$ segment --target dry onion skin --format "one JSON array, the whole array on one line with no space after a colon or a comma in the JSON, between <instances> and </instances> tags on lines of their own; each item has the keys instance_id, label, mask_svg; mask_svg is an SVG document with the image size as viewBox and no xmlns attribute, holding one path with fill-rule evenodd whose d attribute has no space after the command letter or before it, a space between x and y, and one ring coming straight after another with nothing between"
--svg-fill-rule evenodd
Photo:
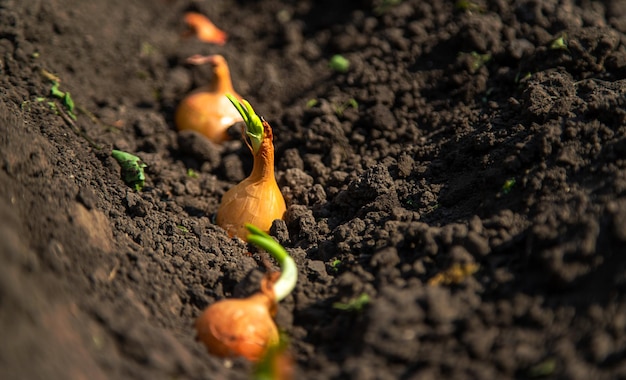
<instances>
[{"instance_id":1,"label":"dry onion skin","mask_svg":"<svg viewBox=\"0 0 626 380\"><path fill-rule=\"evenodd\" d=\"M266 293L258 292L245 299L228 299L217 302L208 307L196 321L197 338L206 346L209 353L219 357L243 357L252 361L257 361L264 355L268 348L279 342L279 335L277 327L273 319L276 308L276 302Z\"/></svg>"},{"instance_id":2,"label":"dry onion skin","mask_svg":"<svg viewBox=\"0 0 626 380\"><path fill-rule=\"evenodd\" d=\"M272 129L268 122L257 116L248 102L244 100L240 101L230 94L228 97L242 116L246 125L245 134L250 140L248 145L254 156L253 168L250 176L229 190L224 194L216 216L216 223L227 231L230 236L237 236L245 240L247 233L245 225L249 223L255 225L263 231L268 232L274 220L283 218L286 210L284 198L279 188L274 175L274 151Z\"/></svg>"},{"instance_id":3,"label":"dry onion skin","mask_svg":"<svg viewBox=\"0 0 626 380\"><path fill-rule=\"evenodd\" d=\"M279 332L274 320L278 303L293 291L297 280L297 271L296 264L283 247L267 234L252 225L245 225L249 232L248 241L268 251L278 262L282 270L276 280L274 276L265 277L260 291L244 299L227 299L219 301L207 307L196 321L197 339L204 343L209 353L221 357L243 357L254 362L260 360L270 348L275 347L279 344Z\"/></svg>"},{"instance_id":4,"label":"dry onion skin","mask_svg":"<svg viewBox=\"0 0 626 380\"><path fill-rule=\"evenodd\" d=\"M213 77L210 83L191 92L179 103L175 115L175 123L178 131L192 130L200 133L215 143L221 143L228 140L228 128L243 119L237 110L233 108L231 103L225 94L231 94L238 99L242 99L233 89L230 72L226 59L220 55L213 55L207 56L195 55L188 58L187 62L195 65L210 64L213 70Z\"/></svg>"}]
</instances>

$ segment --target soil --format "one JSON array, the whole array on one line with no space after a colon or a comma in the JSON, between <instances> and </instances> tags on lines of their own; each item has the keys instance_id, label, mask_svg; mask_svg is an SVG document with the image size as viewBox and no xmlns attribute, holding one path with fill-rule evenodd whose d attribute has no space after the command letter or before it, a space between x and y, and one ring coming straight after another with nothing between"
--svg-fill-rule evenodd
<instances>
[{"instance_id":1,"label":"soil","mask_svg":"<svg viewBox=\"0 0 626 380\"><path fill-rule=\"evenodd\" d=\"M622 1L468 1L372 0L350 1L310 0L213 1L173 0L0 0L0 379L247 379L254 367L243 359L226 360L210 356L195 339L194 320L208 304L227 297L243 297L258 289L265 255L230 237L211 221L223 194L251 171L251 154L238 138L217 147L195 133L177 133L173 121L174 108L187 92L210 81L206 68L187 66L185 59L194 54L222 54L228 59L235 87L274 128L277 179L288 202L288 215L271 230L299 264L299 281L293 294L280 304L276 322L289 338L297 379L581 379L626 378L626 255L626 189L626 4ZM201 11L229 34L223 47L181 38L185 11ZM124 183L111 148L135 154L147 165L145 187L138 192ZM50 95L52 74L60 79L59 90L69 92L77 107L74 122L60 99ZM351 62L347 72L332 71L328 60L339 53Z\"/></svg>"}]
</instances>

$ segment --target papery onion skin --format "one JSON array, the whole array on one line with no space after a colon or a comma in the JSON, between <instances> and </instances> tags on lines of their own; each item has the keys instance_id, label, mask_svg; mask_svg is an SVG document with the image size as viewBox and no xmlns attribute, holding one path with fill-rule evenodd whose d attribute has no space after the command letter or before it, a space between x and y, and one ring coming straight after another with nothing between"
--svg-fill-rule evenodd
<instances>
[{"instance_id":1,"label":"papery onion skin","mask_svg":"<svg viewBox=\"0 0 626 380\"><path fill-rule=\"evenodd\" d=\"M226 192L223 197L216 218L216 223L227 231L230 236L237 236L245 240L248 232L244 224L249 223L268 233L273 221L277 219L283 219L286 209L284 198L279 188L274 175L274 151L272 130L270 125L264 121L264 137L259 149L254 158L253 170L249 177Z\"/></svg>"},{"instance_id":2,"label":"papery onion skin","mask_svg":"<svg viewBox=\"0 0 626 380\"><path fill-rule=\"evenodd\" d=\"M233 108L225 94L229 93L241 100L241 97L233 90L229 69L225 58L219 54L203 58L203 62L209 62L213 67L214 77L209 85L196 89L186 96L179 104L175 114L175 123L178 131L193 130L200 133L215 143L221 143L228 140L228 128L237 122L242 121L242 117L237 110Z\"/></svg>"},{"instance_id":3,"label":"papery onion skin","mask_svg":"<svg viewBox=\"0 0 626 380\"><path fill-rule=\"evenodd\" d=\"M243 357L252 361L259 361L270 347L279 343L279 335L277 327L273 319L276 311L276 301L269 295L260 292L244 299L227 299L214 303L207 308L196 321L197 338L205 344L209 353L220 357Z\"/></svg>"}]
</instances>

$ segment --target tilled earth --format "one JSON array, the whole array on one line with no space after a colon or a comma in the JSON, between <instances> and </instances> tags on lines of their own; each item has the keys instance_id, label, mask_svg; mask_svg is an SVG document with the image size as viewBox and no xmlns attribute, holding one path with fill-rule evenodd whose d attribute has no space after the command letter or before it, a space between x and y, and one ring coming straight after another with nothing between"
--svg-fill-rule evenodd
<instances>
[{"instance_id":1,"label":"tilled earth","mask_svg":"<svg viewBox=\"0 0 626 380\"><path fill-rule=\"evenodd\" d=\"M221 54L228 58L235 88L274 126L277 178L289 205L286 219L275 223L271 232L296 259L300 276L295 292L281 303L276 322L289 338L297 379L581 379L626 378L626 255L626 200L626 3L622 1L446 1L429 3L417 0L306 1L76 0L0 0L0 379L247 379L254 366L242 359L227 361L210 356L195 339L194 320L207 305L226 297L243 297L256 290L264 270L262 253L248 254L249 247L211 222L223 194L251 171L251 154L238 138L217 147L196 134L177 133L172 122L175 107L185 94L211 80L206 68L188 66L184 59L194 54ZM203 12L230 36L224 47L181 38L185 11ZM132 152L146 162L146 186L139 193L124 183L110 149ZM55 75L76 104L77 121L70 119L61 100L49 95ZM334 72L327 63L337 53L351 61L348 72Z\"/></svg>"}]
</instances>

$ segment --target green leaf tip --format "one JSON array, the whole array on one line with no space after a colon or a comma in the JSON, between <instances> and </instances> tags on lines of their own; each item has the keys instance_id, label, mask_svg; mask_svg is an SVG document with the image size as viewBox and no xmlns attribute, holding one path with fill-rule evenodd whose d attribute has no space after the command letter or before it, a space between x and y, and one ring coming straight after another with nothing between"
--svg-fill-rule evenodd
<instances>
[{"instance_id":1,"label":"green leaf tip","mask_svg":"<svg viewBox=\"0 0 626 380\"><path fill-rule=\"evenodd\" d=\"M350 61L346 58L339 54L337 54L332 56L329 62L329 65L331 69L335 71L340 73L344 73L348 71L350 67Z\"/></svg>"},{"instance_id":2,"label":"green leaf tip","mask_svg":"<svg viewBox=\"0 0 626 380\"><path fill-rule=\"evenodd\" d=\"M565 34L564 34L559 37L553 40L550 44L550 49L555 50L568 50L568 45Z\"/></svg>"},{"instance_id":3,"label":"green leaf tip","mask_svg":"<svg viewBox=\"0 0 626 380\"><path fill-rule=\"evenodd\" d=\"M75 104L69 92L69 91L64 92L59 89L60 82L52 80L52 86L50 90L50 94L51 96L62 100L63 104L67 110L68 115L74 120L78 120L75 113Z\"/></svg>"},{"instance_id":4,"label":"green leaf tip","mask_svg":"<svg viewBox=\"0 0 626 380\"><path fill-rule=\"evenodd\" d=\"M346 303L337 302L333 303L333 308L344 311L355 311L359 312L363 310L365 306L367 306L370 302L370 298L368 294L362 293L356 298Z\"/></svg>"},{"instance_id":5,"label":"green leaf tip","mask_svg":"<svg viewBox=\"0 0 626 380\"><path fill-rule=\"evenodd\" d=\"M292 292L296 285L298 273L295 261L289 255L285 249L268 234L252 224L247 223L245 226L250 233L247 237L249 243L251 243L265 250L277 260L281 268L281 274L278 280L273 285L276 301L278 302L287 297Z\"/></svg>"},{"instance_id":6,"label":"green leaf tip","mask_svg":"<svg viewBox=\"0 0 626 380\"><path fill-rule=\"evenodd\" d=\"M52 86L50 90L50 95L57 98L62 99L64 98L65 94L64 92L59 89L60 83L56 81L52 81Z\"/></svg>"},{"instance_id":7,"label":"green leaf tip","mask_svg":"<svg viewBox=\"0 0 626 380\"><path fill-rule=\"evenodd\" d=\"M501 190L504 195L505 193L505 195L510 193L516 183L516 179L514 178L508 178L504 183Z\"/></svg>"},{"instance_id":8,"label":"green leaf tip","mask_svg":"<svg viewBox=\"0 0 626 380\"><path fill-rule=\"evenodd\" d=\"M254 153L258 151L264 136L264 129L262 120L255 112L249 102L244 99L241 101L231 94L225 94L241 115L246 125L245 133L250 139Z\"/></svg>"},{"instance_id":9,"label":"green leaf tip","mask_svg":"<svg viewBox=\"0 0 626 380\"><path fill-rule=\"evenodd\" d=\"M138 191L142 191L145 181L145 176L144 169L147 165L142 162L140 158L129 153L118 150L112 150L111 154L113 158L117 160L121 167L121 174L122 178L127 185Z\"/></svg>"}]
</instances>

